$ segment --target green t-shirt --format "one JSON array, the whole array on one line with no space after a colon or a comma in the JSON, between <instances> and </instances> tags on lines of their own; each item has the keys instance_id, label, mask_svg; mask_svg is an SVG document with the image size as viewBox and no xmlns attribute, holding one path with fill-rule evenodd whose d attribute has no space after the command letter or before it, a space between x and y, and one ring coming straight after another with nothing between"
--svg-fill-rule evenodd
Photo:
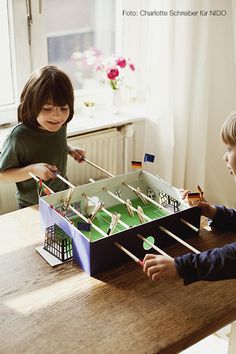
<instances>
[{"instance_id":1,"label":"green t-shirt","mask_svg":"<svg viewBox=\"0 0 236 354\"><path fill-rule=\"evenodd\" d=\"M0 173L10 168L24 167L31 164L40 163L46 163L57 166L59 173L64 177L66 177L66 171L68 150L66 132L66 126L61 127L59 131L55 132L51 132L38 129L31 129L21 123L14 127L10 134L5 139L0 157ZM16 182L17 191L16 195L19 203L28 206L33 205L38 203L38 197L35 179L31 179L21 182ZM68 188L66 184L58 178L46 181L45 184L55 192L63 190Z\"/></svg>"}]
</instances>

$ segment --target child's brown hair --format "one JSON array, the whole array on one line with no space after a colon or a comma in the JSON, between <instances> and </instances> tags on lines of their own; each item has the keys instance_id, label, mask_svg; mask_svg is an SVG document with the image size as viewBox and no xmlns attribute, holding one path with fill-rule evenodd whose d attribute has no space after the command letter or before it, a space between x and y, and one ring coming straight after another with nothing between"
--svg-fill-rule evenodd
<instances>
[{"instance_id":1,"label":"child's brown hair","mask_svg":"<svg viewBox=\"0 0 236 354\"><path fill-rule=\"evenodd\" d=\"M22 122L27 126L36 129L39 125L37 119L38 115L42 108L49 100L54 105L61 107L68 105L69 107L69 116L66 123L68 123L72 118L74 114L74 92L73 87L69 78L63 71L54 66L46 66L31 75L21 94L20 101L18 108L18 122Z\"/></svg>"}]
</instances>

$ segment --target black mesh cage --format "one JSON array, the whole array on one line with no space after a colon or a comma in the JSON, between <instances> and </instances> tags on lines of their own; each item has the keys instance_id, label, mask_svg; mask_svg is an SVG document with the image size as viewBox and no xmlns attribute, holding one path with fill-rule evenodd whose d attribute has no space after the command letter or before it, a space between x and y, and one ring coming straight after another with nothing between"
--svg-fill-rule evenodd
<instances>
[{"instance_id":1,"label":"black mesh cage","mask_svg":"<svg viewBox=\"0 0 236 354\"><path fill-rule=\"evenodd\" d=\"M54 224L46 229L45 236L44 249L46 250L53 255L63 262L73 258L72 247L72 241L71 239L58 225Z\"/></svg>"}]
</instances>

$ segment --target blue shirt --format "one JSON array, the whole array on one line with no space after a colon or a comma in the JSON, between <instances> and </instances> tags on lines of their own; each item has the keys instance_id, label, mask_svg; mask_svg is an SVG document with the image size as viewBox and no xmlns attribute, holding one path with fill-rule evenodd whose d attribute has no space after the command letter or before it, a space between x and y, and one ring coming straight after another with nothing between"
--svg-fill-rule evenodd
<instances>
[{"instance_id":1,"label":"blue shirt","mask_svg":"<svg viewBox=\"0 0 236 354\"><path fill-rule=\"evenodd\" d=\"M179 276L184 279L184 284L186 285L196 281L203 280L214 281L219 280L232 279L236 279L236 242L228 244L220 248L216 248L197 254L189 253L175 258L175 263ZM216 214L210 226L220 231L236 231L236 209L228 209L223 206L216 206L217 210Z\"/></svg>"}]
</instances>

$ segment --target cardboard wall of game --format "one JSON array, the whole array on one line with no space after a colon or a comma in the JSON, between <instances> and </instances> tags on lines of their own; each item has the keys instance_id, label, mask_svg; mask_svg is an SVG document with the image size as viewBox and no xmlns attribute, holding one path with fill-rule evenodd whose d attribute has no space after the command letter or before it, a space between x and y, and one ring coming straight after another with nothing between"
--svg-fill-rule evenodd
<instances>
[{"instance_id":1,"label":"cardboard wall of game","mask_svg":"<svg viewBox=\"0 0 236 354\"><path fill-rule=\"evenodd\" d=\"M156 252L153 250L146 251L143 246L143 242L137 238L138 232L145 237L149 236L153 236L158 247L163 248L176 242L160 230L158 226L163 226L176 235L183 239L198 235L195 231L180 221L181 218L198 228L200 224L200 209L196 207L188 208L186 204L182 201L179 191L175 188L169 185L159 177L154 176L144 171L137 171L126 174L109 178L96 182L76 187L73 192L71 202L81 201L81 214L86 215L86 207L89 201L81 195L85 192L89 197L96 196L105 203L105 209L120 203L118 201L103 190L104 187L115 194L118 189L123 200L137 198L136 194L122 183L124 182L136 188L139 187L145 195L148 187L152 189L156 196L155 200L159 202L158 196L160 190L180 202L180 211L133 227L106 237L102 237L95 241L91 241L79 230L55 210L51 205L56 206L61 205L66 192L64 191L45 196L40 198L39 207L42 228L44 233L48 226L56 224L64 230L72 239L74 261L79 264L82 269L90 275L94 275L98 273L109 269L129 260L128 256L115 246L114 242L118 242L139 258L142 259L147 252ZM190 251L186 248L186 253Z\"/></svg>"}]
</instances>

